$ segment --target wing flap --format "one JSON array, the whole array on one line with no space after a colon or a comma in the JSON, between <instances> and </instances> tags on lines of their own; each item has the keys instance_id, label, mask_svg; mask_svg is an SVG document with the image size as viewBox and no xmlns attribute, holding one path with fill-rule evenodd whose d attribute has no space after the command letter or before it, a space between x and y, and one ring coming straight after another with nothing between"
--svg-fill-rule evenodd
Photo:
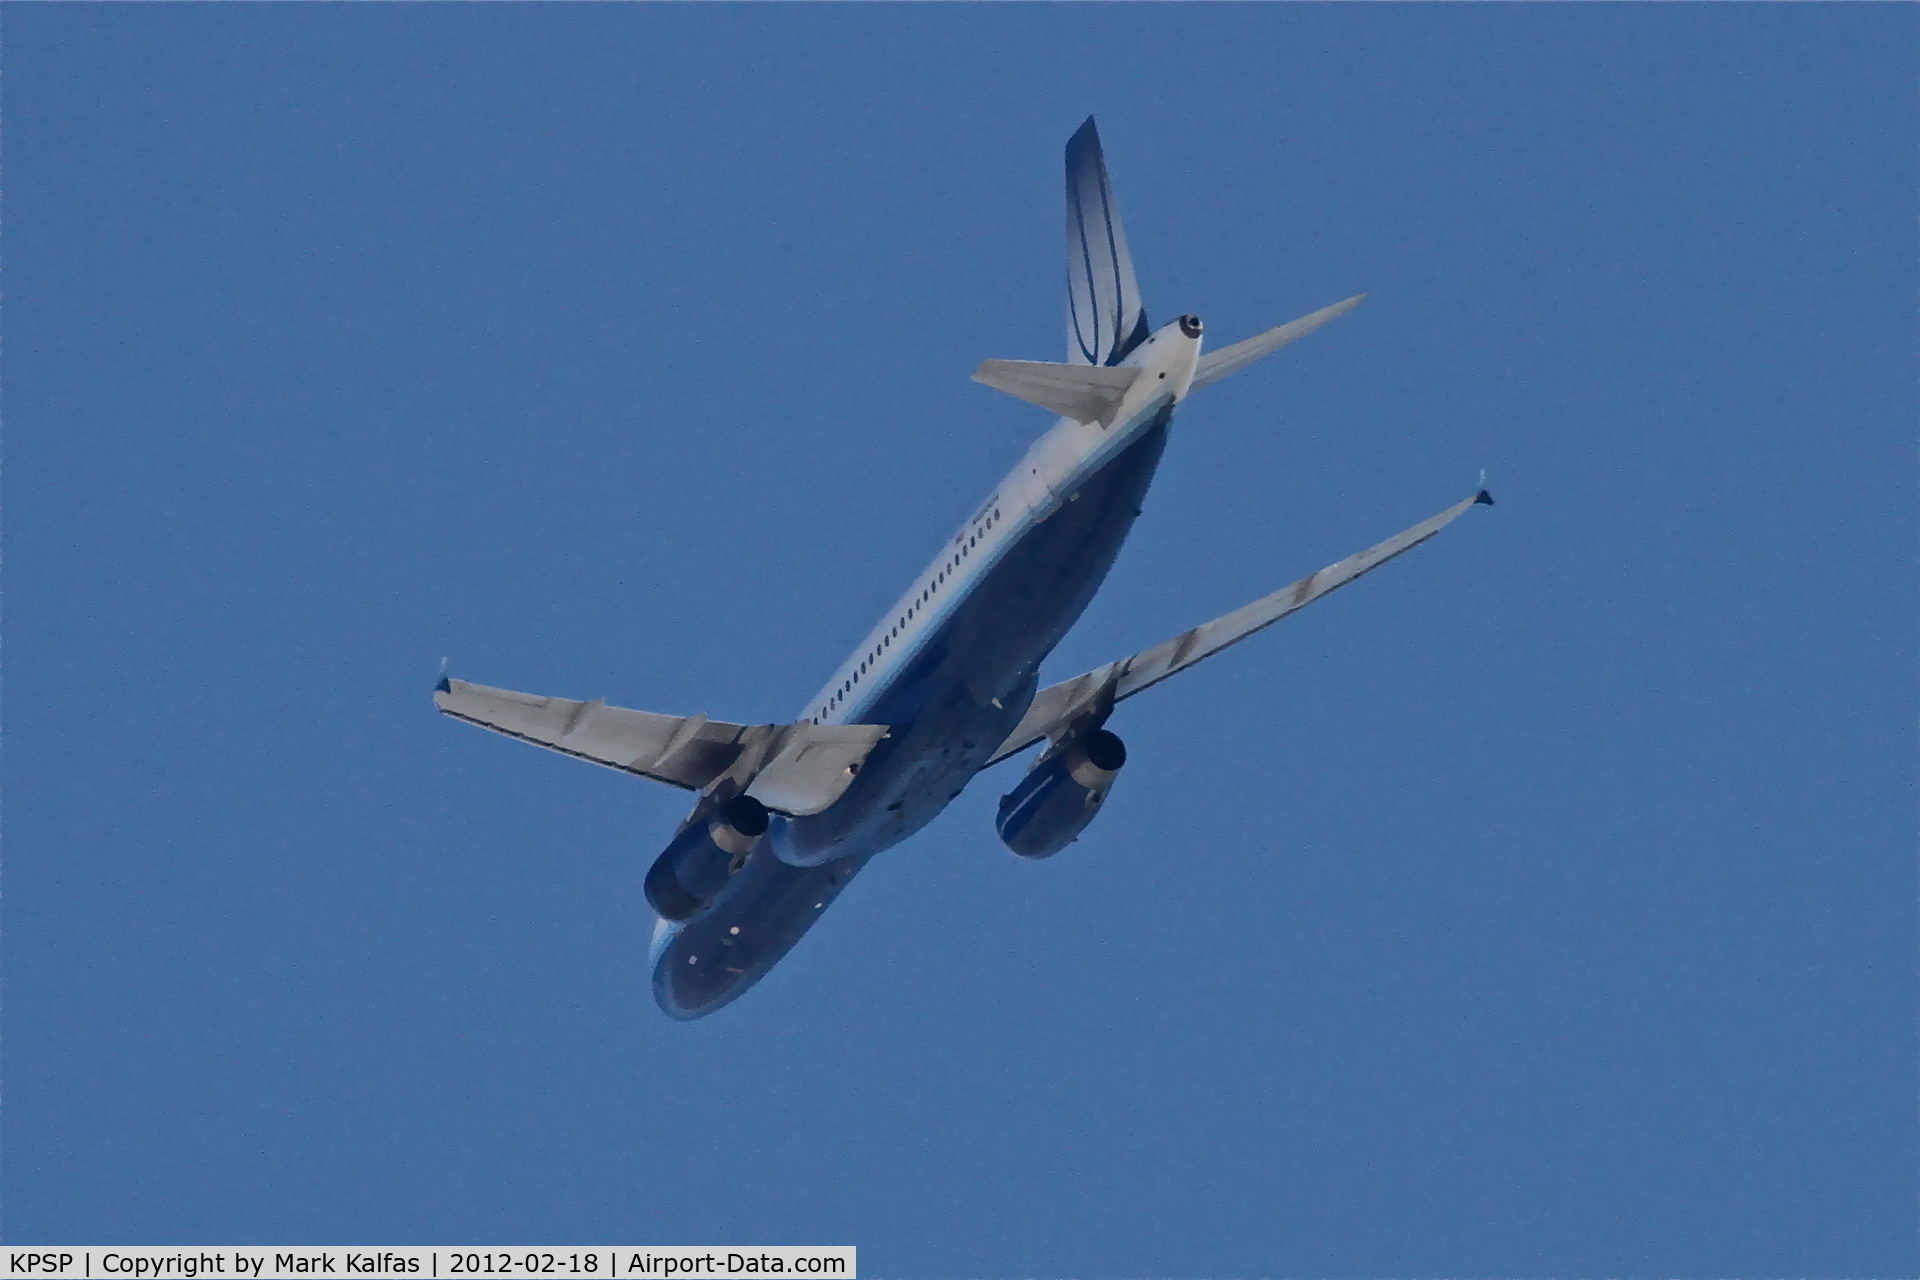
<instances>
[{"instance_id":1,"label":"wing flap","mask_svg":"<svg viewBox=\"0 0 1920 1280\"><path fill-rule=\"evenodd\" d=\"M711 720L704 715L680 717L610 706L600 699L581 701L523 693L447 679L435 691L435 704L447 716L567 755L685 789L701 791L732 772L770 809L801 815L822 811L840 798L870 751L888 733L888 726L743 725Z\"/></svg>"},{"instance_id":2,"label":"wing flap","mask_svg":"<svg viewBox=\"0 0 1920 1280\"><path fill-rule=\"evenodd\" d=\"M888 730L884 725L803 725L793 726L779 753L756 775L747 791L770 809L802 816L822 811L838 800L855 778L869 753Z\"/></svg>"},{"instance_id":3,"label":"wing flap","mask_svg":"<svg viewBox=\"0 0 1920 1280\"><path fill-rule=\"evenodd\" d=\"M1022 719L988 761L989 766L1047 737L1057 737L1084 716L1141 692L1256 633L1438 534L1472 505L1491 505L1492 497L1485 490L1379 544L1348 557L1282 589L1133 656L1039 691Z\"/></svg>"}]
</instances>

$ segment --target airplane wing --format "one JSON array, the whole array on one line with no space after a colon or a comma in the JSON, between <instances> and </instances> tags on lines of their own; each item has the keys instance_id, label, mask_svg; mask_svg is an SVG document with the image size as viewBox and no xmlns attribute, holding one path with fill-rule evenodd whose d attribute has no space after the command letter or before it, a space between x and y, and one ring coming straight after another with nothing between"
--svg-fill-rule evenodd
<instances>
[{"instance_id":1,"label":"airplane wing","mask_svg":"<svg viewBox=\"0 0 1920 1280\"><path fill-rule=\"evenodd\" d=\"M705 715L678 717L608 706L603 700L580 701L515 692L444 678L433 695L437 708L450 717L580 759L686 789L700 791L728 774L750 783L746 790L770 809L797 815L816 813L832 805L846 789L871 750L889 731L885 725L742 725L709 720Z\"/></svg>"},{"instance_id":2,"label":"airplane wing","mask_svg":"<svg viewBox=\"0 0 1920 1280\"><path fill-rule=\"evenodd\" d=\"M1117 702L1137 694L1252 635L1432 537L1474 504L1492 505L1492 498L1484 489L1435 516L1383 542L1329 566L1289 586L1140 653L1044 689L1036 695L1025 716L986 764L994 764L1045 738L1059 738L1084 716L1103 716Z\"/></svg>"}]
</instances>

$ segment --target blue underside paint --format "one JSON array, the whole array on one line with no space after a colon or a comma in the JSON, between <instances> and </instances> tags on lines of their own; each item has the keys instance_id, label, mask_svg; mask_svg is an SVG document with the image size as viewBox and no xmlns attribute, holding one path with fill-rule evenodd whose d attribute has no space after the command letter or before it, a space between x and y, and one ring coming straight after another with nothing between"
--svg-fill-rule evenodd
<instances>
[{"instance_id":1,"label":"blue underside paint","mask_svg":"<svg viewBox=\"0 0 1920 1280\"><path fill-rule=\"evenodd\" d=\"M1020 856L1037 859L1053 856L1075 840L1097 811L1102 796L1072 778L1063 757L1057 756L1031 770L1001 802L995 826L1003 843Z\"/></svg>"},{"instance_id":2,"label":"blue underside paint","mask_svg":"<svg viewBox=\"0 0 1920 1280\"><path fill-rule=\"evenodd\" d=\"M745 866L708 910L684 926L664 933L656 944L653 981L657 1002L674 1019L694 1019L722 1007L743 993L784 956L870 859L930 823L964 788L1022 717L1036 690L1039 665L1078 619L1106 577L1130 531L1163 453L1173 409L1169 404L1142 436L1079 486L1078 495L1027 531L979 581L924 646L874 696L862 719L892 726L845 795L824 813L800 819L777 818ZM818 866L790 865L825 858Z\"/></svg>"}]
</instances>

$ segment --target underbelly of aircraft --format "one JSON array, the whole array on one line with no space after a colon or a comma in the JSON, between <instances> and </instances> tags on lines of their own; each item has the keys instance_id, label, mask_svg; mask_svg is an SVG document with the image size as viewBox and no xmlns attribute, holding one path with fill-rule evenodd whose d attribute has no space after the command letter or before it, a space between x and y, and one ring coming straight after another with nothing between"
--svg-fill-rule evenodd
<instances>
[{"instance_id":1,"label":"underbelly of aircraft","mask_svg":"<svg viewBox=\"0 0 1920 1280\"><path fill-rule=\"evenodd\" d=\"M742 994L798 941L868 860L931 822L967 785L1021 718L1036 689L1038 667L1077 620L1107 575L1137 515L1165 447L1170 408L1159 423L1073 492L1008 550L920 654L877 698L865 719L895 727L868 758L859 777L833 808L805 819L777 819L741 872L707 911L666 937L654 965L655 996L666 1013L679 1018L700 1017Z\"/></svg>"}]
</instances>

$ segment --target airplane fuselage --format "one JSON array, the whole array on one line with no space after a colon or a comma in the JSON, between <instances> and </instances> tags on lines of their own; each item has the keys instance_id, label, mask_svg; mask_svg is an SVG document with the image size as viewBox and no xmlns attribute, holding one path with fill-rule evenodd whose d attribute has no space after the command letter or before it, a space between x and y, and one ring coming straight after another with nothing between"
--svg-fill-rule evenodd
<instances>
[{"instance_id":1,"label":"airplane fuselage","mask_svg":"<svg viewBox=\"0 0 1920 1280\"><path fill-rule=\"evenodd\" d=\"M1034 445L801 714L803 723L891 725L838 802L809 817L776 817L724 894L690 922L658 925L653 950L654 990L661 1007L676 1018L701 1017L744 993L791 948L871 858L923 828L959 795L1021 719L1034 695L1040 664L1076 622L1108 574L1138 514L1161 457L1175 410L1191 382L1200 349L1199 322L1186 316L1143 341L1119 364L1143 370L1110 423L1061 420Z\"/></svg>"},{"instance_id":2,"label":"airplane fuselage","mask_svg":"<svg viewBox=\"0 0 1920 1280\"><path fill-rule=\"evenodd\" d=\"M641 888L657 919L651 952L653 994L662 1011L679 1020L697 1019L738 999L788 953L872 858L930 824L984 768L1048 744L1002 798L993 824L1002 844L1022 859L1045 860L1070 846L1096 817L1128 755L1123 740L1106 726L1118 704L1235 645L1430 539L1471 507L1493 503L1485 488L1410 528L1249 603L1138 652L1042 687L1038 670L1094 598L1140 513L1183 399L1354 310L1360 294L1201 356L1202 323L1191 314L1150 332L1093 119L1088 118L1066 143L1066 363L988 358L972 380L1059 415L792 722L767 725L611 706L604 700L545 696L441 676L433 696L441 714L535 746L698 794L692 810L652 861Z\"/></svg>"}]
</instances>

